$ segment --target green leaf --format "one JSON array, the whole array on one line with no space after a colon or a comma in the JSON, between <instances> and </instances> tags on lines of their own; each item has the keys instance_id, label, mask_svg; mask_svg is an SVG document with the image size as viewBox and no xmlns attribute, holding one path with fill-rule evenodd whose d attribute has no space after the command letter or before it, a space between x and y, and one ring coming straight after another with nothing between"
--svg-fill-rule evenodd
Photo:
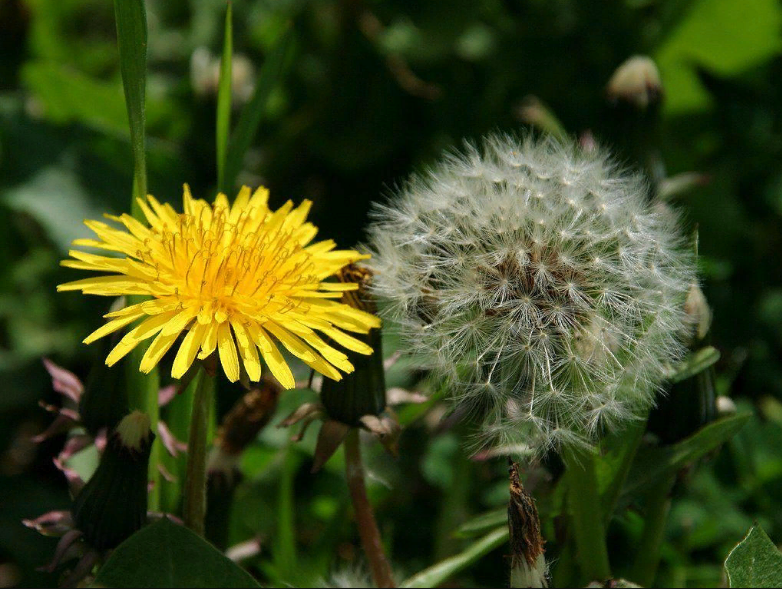
<instances>
[{"instance_id":1,"label":"green leaf","mask_svg":"<svg viewBox=\"0 0 782 589\"><path fill-rule=\"evenodd\" d=\"M242 112L235 130L228 143L226 159L226 170L223 184L227 190L232 190L237 175L241 168L244 156L254 138L264 113L268 98L275 84L281 76L287 52L292 36L292 32L289 28L268 55L260 71L253 96Z\"/></svg>"},{"instance_id":2,"label":"green leaf","mask_svg":"<svg viewBox=\"0 0 782 589\"><path fill-rule=\"evenodd\" d=\"M232 26L232 4L228 1L225 23L224 39L218 90L216 132L216 145L218 180L218 191L228 194L232 187L227 185L225 181L226 163L230 126L232 95L231 96L232 72L233 37Z\"/></svg>"},{"instance_id":3,"label":"green leaf","mask_svg":"<svg viewBox=\"0 0 782 589\"><path fill-rule=\"evenodd\" d=\"M729 587L782 587L782 555L761 527L756 525L751 528L745 539L732 550L725 561L725 569L728 577Z\"/></svg>"},{"instance_id":4,"label":"green leaf","mask_svg":"<svg viewBox=\"0 0 782 589\"><path fill-rule=\"evenodd\" d=\"M498 509L486 512L471 519L460 526L453 534L457 537L464 538L475 537L499 526L507 523L508 513L507 507L503 507Z\"/></svg>"},{"instance_id":5,"label":"green leaf","mask_svg":"<svg viewBox=\"0 0 782 589\"><path fill-rule=\"evenodd\" d=\"M717 362L720 357L719 351L715 347L708 346L693 353L684 360L676 369L674 373L669 380L673 383L679 382L696 375L705 370Z\"/></svg>"},{"instance_id":6,"label":"green leaf","mask_svg":"<svg viewBox=\"0 0 782 589\"><path fill-rule=\"evenodd\" d=\"M506 525L488 534L459 554L442 561L420 572L402 583L399 587L436 587L458 572L470 566L492 551L508 541L509 533L507 525Z\"/></svg>"},{"instance_id":7,"label":"green leaf","mask_svg":"<svg viewBox=\"0 0 782 589\"><path fill-rule=\"evenodd\" d=\"M142 214L135 197L145 198L147 191L145 148L145 93L146 71L147 33L146 14L144 0L114 0L120 65L130 128L131 144L134 166L133 198L131 208L134 218L143 219Z\"/></svg>"},{"instance_id":8,"label":"green leaf","mask_svg":"<svg viewBox=\"0 0 782 589\"><path fill-rule=\"evenodd\" d=\"M704 456L735 435L746 423L752 417L750 412L720 419L700 429L695 434L672 446L647 449L640 450L628 476L628 481L624 489L624 494L631 494L642 491L648 488L656 481L680 469Z\"/></svg>"},{"instance_id":9,"label":"green leaf","mask_svg":"<svg viewBox=\"0 0 782 589\"><path fill-rule=\"evenodd\" d=\"M183 526L174 523L165 518L139 531L119 546L100 570L94 585L119 588L128 587L190 587L197 588L220 587L230 588L247 587L259 587L258 583L245 571L204 540Z\"/></svg>"},{"instance_id":10,"label":"green leaf","mask_svg":"<svg viewBox=\"0 0 782 589\"><path fill-rule=\"evenodd\" d=\"M739 3L732 0L701 0L696 2L677 28L654 53L664 83L666 96L665 109L670 115L701 109L710 103L709 95L699 82L696 72L698 66L703 67L719 75L732 76L747 70L775 56L782 46L782 39L778 33L782 24L782 10L777 0L745 0Z\"/></svg>"}]
</instances>

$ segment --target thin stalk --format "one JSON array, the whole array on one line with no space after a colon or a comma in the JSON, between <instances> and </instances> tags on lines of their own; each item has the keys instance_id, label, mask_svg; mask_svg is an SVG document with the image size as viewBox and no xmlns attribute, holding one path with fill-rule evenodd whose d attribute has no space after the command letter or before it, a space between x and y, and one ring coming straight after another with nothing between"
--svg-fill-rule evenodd
<instances>
[{"instance_id":1,"label":"thin stalk","mask_svg":"<svg viewBox=\"0 0 782 589\"><path fill-rule=\"evenodd\" d=\"M563 459L567 468L567 501L572 519L572 531L576 549L576 559L582 574L589 582L596 581L601 582L611 578L611 573L606 542L606 533L598 490L594 456L590 451L582 449L569 449L563 452Z\"/></svg>"},{"instance_id":2,"label":"thin stalk","mask_svg":"<svg viewBox=\"0 0 782 589\"><path fill-rule=\"evenodd\" d=\"M609 524L626 479L636 455L647 426L648 416L648 411L644 420L631 424L622 434L622 454L620 465L615 474L613 479L608 487L603 493L602 502L603 519L606 526Z\"/></svg>"},{"instance_id":3,"label":"thin stalk","mask_svg":"<svg viewBox=\"0 0 782 589\"><path fill-rule=\"evenodd\" d=\"M211 378L203 368L197 377L199 379L196 387L191 418L188 446L188 454L184 492L183 518L186 526L201 536L204 536L206 508L206 450L211 408L213 401L213 388L211 384Z\"/></svg>"},{"instance_id":4,"label":"thin stalk","mask_svg":"<svg viewBox=\"0 0 782 589\"><path fill-rule=\"evenodd\" d=\"M375 519L372 507L367 496L359 440L359 430L353 427L344 441L345 452L347 481L351 497L363 549L368 560L376 587L381 588L392 588L396 586L393 579L390 566L386 558L380 534Z\"/></svg>"},{"instance_id":5,"label":"thin stalk","mask_svg":"<svg viewBox=\"0 0 782 589\"><path fill-rule=\"evenodd\" d=\"M671 504L670 492L676 479L672 476L664 477L651 489L648 500L643 531L633 569L632 579L645 587L652 586L660 558L660 549L664 536L667 519Z\"/></svg>"}]
</instances>

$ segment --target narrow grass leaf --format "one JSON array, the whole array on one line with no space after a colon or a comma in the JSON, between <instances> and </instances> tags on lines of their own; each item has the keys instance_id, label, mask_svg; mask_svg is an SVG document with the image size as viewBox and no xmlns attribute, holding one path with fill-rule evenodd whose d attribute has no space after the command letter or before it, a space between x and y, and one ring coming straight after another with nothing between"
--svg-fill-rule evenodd
<instances>
[{"instance_id":1,"label":"narrow grass leaf","mask_svg":"<svg viewBox=\"0 0 782 589\"><path fill-rule=\"evenodd\" d=\"M232 28L232 3L228 1L225 22L224 38L219 81L217 107L216 134L216 145L218 180L218 190L228 195L231 187L226 184L226 162L230 129L232 94L232 64L233 44L232 39L233 35Z\"/></svg>"},{"instance_id":2,"label":"narrow grass leaf","mask_svg":"<svg viewBox=\"0 0 782 589\"><path fill-rule=\"evenodd\" d=\"M414 588L437 587L455 574L477 562L485 555L507 542L509 537L509 531L506 525L486 535L459 554L444 560L424 570L405 581L399 586Z\"/></svg>"}]
</instances>

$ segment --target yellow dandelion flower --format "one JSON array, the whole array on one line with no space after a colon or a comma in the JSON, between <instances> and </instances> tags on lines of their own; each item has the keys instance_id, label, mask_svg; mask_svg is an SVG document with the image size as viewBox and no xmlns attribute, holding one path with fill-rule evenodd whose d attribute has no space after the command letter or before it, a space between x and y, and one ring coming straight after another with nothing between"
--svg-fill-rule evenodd
<instances>
[{"instance_id":1,"label":"yellow dandelion flower","mask_svg":"<svg viewBox=\"0 0 782 589\"><path fill-rule=\"evenodd\" d=\"M73 244L106 250L122 256L113 258L72 249L62 265L73 268L110 273L60 285L57 290L107 296L148 295L151 299L104 315L110 320L83 341L87 344L140 320L105 358L110 367L144 340L154 337L141 361L140 370L149 373L184 332L183 338L173 362L172 377L181 378L197 357L202 360L217 350L226 376L232 381L239 380L241 363L252 382L261 379L261 358L284 388L295 387L293 375L277 344L319 372L337 381L342 377L337 369L347 372L354 370L346 355L327 343L327 339L357 353L370 354L372 348L345 332L365 333L381 324L375 316L338 302L343 292L359 288L357 283L323 282L349 263L368 257L351 250L336 250L333 240L311 243L318 229L305 220L312 203L306 200L295 208L290 200L275 212L268 209L268 190L243 187L232 206L225 195L219 193L213 205L192 197L188 185L184 186L184 213L178 214L169 204L161 204L151 195L139 202L149 226L126 214L106 217L124 226L123 230L98 221L84 221L99 239L77 239Z\"/></svg>"}]
</instances>

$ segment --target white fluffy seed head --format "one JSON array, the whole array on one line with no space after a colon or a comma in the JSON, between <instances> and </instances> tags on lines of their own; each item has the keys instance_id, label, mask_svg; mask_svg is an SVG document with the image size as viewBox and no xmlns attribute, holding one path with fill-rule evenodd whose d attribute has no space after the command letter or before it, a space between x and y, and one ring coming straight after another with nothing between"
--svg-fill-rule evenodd
<instances>
[{"instance_id":1,"label":"white fluffy seed head","mask_svg":"<svg viewBox=\"0 0 782 589\"><path fill-rule=\"evenodd\" d=\"M426 175L413 176L387 205L376 206L370 233L375 293L386 302L383 313L398 328L420 365L446 381L455 401L469 406L481 415L483 438L492 445L535 454L565 444L589 444L604 427L615 427L651 408L667 368L683 354L682 340L689 328L683 304L695 279L694 258L679 229L677 215L664 205L649 202L647 186L640 176L624 173L599 149L588 151L551 139L540 140L494 135L481 144L447 156Z\"/></svg>"}]
</instances>

